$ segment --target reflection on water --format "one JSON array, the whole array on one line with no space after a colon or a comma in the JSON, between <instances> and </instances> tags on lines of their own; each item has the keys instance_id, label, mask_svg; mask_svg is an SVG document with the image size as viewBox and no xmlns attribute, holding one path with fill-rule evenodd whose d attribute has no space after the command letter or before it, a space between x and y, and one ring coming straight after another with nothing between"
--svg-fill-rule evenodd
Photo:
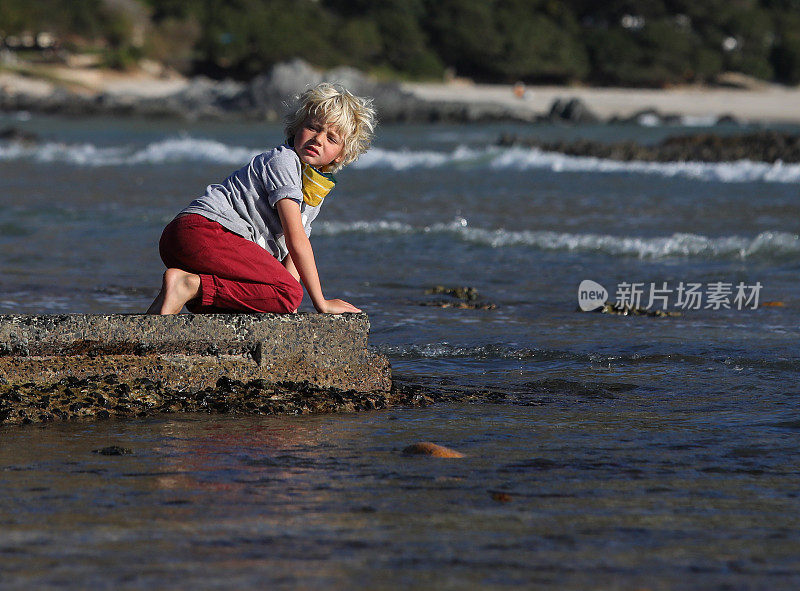
<instances>
[{"instance_id":1,"label":"reflection on water","mask_svg":"<svg viewBox=\"0 0 800 591\"><path fill-rule=\"evenodd\" d=\"M797 488L796 422L780 417L743 425L731 414L702 412L713 400L649 400L646 394L623 390L603 399L557 400L536 406L456 405L333 416L281 417L179 416L132 421L5 428L1 432L0 546L4 589L27 589L58 585L67 588L378 588L514 588L530 586L557 589L614 588L682 589L735 588L791 588L800 582L800 536ZM404 457L399 451L408 443L432 439L468 454L463 460ZM134 449L134 456L103 456L91 451L111 444Z\"/></svg>"}]
</instances>

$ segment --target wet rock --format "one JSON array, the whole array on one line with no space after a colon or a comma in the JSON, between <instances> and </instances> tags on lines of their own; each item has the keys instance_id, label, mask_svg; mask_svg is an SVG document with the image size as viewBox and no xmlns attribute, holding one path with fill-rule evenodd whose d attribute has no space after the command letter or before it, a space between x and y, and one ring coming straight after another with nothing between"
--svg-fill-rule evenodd
<instances>
[{"instance_id":1,"label":"wet rock","mask_svg":"<svg viewBox=\"0 0 800 591\"><path fill-rule=\"evenodd\" d=\"M419 305L432 307L465 309L470 309L491 310L496 308L495 304L478 299L478 291L473 287L454 287L452 288L439 285L429 289L424 293L431 295L446 295L452 298L448 300L437 299L421 301Z\"/></svg>"},{"instance_id":2,"label":"wet rock","mask_svg":"<svg viewBox=\"0 0 800 591\"><path fill-rule=\"evenodd\" d=\"M452 449L430 442L418 442L410 445L403 449L403 454L408 455L423 455L444 458L461 458L465 457L463 454Z\"/></svg>"},{"instance_id":3,"label":"wet rock","mask_svg":"<svg viewBox=\"0 0 800 591\"><path fill-rule=\"evenodd\" d=\"M551 105L549 112L545 118L551 122L563 122L577 124L596 123L600 121L599 117L592 112L581 99L575 98L566 99L560 98L556 98Z\"/></svg>"},{"instance_id":4,"label":"wet rock","mask_svg":"<svg viewBox=\"0 0 800 591\"><path fill-rule=\"evenodd\" d=\"M601 313L628 316L668 317L680 317L683 313L676 311L667 311L659 309L653 310L642 308L616 302L608 302L599 310Z\"/></svg>"},{"instance_id":5,"label":"wet rock","mask_svg":"<svg viewBox=\"0 0 800 591\"><path fill-rule=\"evenodd\" d=\"M196 391L176 390L164 387L160 382L141 378L126 382L130 387L130 394L119 394L114 384L107 384L108 376L97 375L80 380L66 380L46 388L32 383L0 387L0 421L9 424L22 424L55 420L85 420L179 412L240 414L257 415L290 414L294 415L330 412L351 412L402 406L411 407L427 406L439 399L438 395L415 385L396 383L389 391L368 392L318 387L307 381L298 382L286 381L274 383L261 379L247 381L231 379L220 380L214 385ZM86 396L76 402L76 390L85 391Z\"/></svg>"},{"instance_id":6,"label":"wet rock","mask_svg":"<svg viewBox=\"0 0 800 591\"><path fill-rule=\"evenodd\" d=\"M478 295L478 291L473 287L461 287L449 288L439 285L437 285L430 289L426 290L426 294L439 294L448 295L462 300L473 301L477 299Z\"/></svg>"},{"instance_id":7,"label":"wet rock","mask_svg":"<svg viewBox=\"0 0 800 591\"><path fill-rule=\"evenodd\" d=\"M683 312L658 309L652 310L645 308L633 306L627 303L611 302L606 302L603 306L589 312L628 316L668 317L681 317ZM579 308L575 309L580 312L585 312Z\"/></svg>"},{"instance_id":8,"label":"wet rock","mask_svg":"<svg viewBox=\"0 0 800 591\"><path fill-rule=\"evenodd\" d=\"M492 310L496 308L495 304L487 302L468 302L458 301L436 300L434 301L419 302L423 306L445 308L482 310Z\"/></svg>"},{"instance_id":9,"label":"wet rock","mask_svg":"<svg viewBox=\"0 0 800 591\"><path fill-rule=\"evenodd\" d=\"M653 108L646 108L627 116L614 116L608 119L608 124L614 124L639 125L649 127L674 125L675 126L683 125L690 117L676 113L665 113ZM702 117L707 120L706 126L719 125L740 125L743 123L732 114L728 113L717 116Z\"/></svg>"},{"instance_id":10,"label":"wet rock","mask_svg":"<svg viewBox=\"0 0 800 591\"><path fill-rule=\"evenodd\" d=\"M654 108L647 108L635 112L629 116L622 117L618 116L611 117L607 122L611 124L633 124L652 127L666 125L679 125L683 120L680 115L672 113L663 113Z\"/></svg>"},{"instance_id":11,"label":"wet rock","mask_svg":"<svg viewBox=\"0 0 800 591\"><path fill-rule=\"evenodd\" d=\"M800 162L800 134L768 130L737 136L722 136L714 134L701 134L693 136L681 136L668 138L660 144L660 149L667 154L674 154L676 160L731 161L744 159L767 162Z\"/></svg>"},{"instance_id":12,"label":"wet rock","mask_svg":"<svg viewBox=\"0 0 800 591\"><path fill-rule=\"evenodd\" d=\"M742 123L734 114L727 113L718 117L716 124L719 125L741 125Z\"/></svg>"},{"instance_id":13,"label":"wet rock","mask_svg":"<svg viewBox=\"0 0 800 591\"><path fill-rule=\"evenodd\" d=\"M94 450L92 452L102 455L113 456L130 455L134 453L131 449L119 446L113 445Z\"/></svg>"},{"instance_id":14,"label":"wet rock","mask_svg":"<svg viewBox=\"0 0 800 591\"><path fill-rule=\"evenodd\" d=\"M796 163L800 161L800 134L767 130L741 135L723 135L708 133L670 137L655 145L645 145L630 141L611 143L604 143L581 139L570 141L543 142L535 138L522 138L512 134L505 134L499 138L497 144L504 147L519 146L550 152L557 152L573 156L588 157L625 161L644 161L663 162L686 161L721 162L743 160Z\"/></svg>"},{"instance_id":15,"label":"wet rock","mask_svg":"<svg viewBox=\"0 0 800 591\"><path fill-rule=\"evenodd\" d=\"M16 127L7 127L0 130L0 141L6 141L27 144L33 144L39 141L40 139L38 135L34 133L26 131Z\"/></svg>"}]
</instances>

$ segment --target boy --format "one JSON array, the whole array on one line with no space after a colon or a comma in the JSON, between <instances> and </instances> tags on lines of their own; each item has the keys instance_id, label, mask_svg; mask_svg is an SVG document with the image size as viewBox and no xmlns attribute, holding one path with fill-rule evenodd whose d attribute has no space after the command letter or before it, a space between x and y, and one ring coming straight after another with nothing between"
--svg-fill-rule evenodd
<instances>
[{"instance_id":1,"label":"boy","mask_svg":"<svg viewBox=\"0 0 800 591\"><path fill-rule=\"evenodd\" d=\"M233 312L296 312L303 296L302 281L317 311L324 313L361 312L358 308L340 299L326 299L323 294L309 238L311 223L316 217L326 194L334 187L335 180L331 173L354 161L369 148L376 123L371 100L354 96L341 86L323 83L301 94L299 107L286 121L286 144L256 156L244 167L230 175L223 183L208 186L205 195L194 201L165 228L159 244L160 255L166 266L161 290L146 313L153 314L178 314L185 305L193 313Z\"/></svg>"}]
</instances>

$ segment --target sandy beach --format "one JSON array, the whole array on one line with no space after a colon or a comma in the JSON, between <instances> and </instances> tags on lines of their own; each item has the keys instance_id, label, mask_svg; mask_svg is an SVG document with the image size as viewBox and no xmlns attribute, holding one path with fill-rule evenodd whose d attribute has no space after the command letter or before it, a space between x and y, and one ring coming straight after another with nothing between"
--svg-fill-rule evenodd
<instances>
[{"instance_id":1,"label":"sandy beach","mask_svg":"<svg viewBox=\"0 0 800 591\"><path fill-rule=\"evenodd\" d=\"M477 108L500 109L514 118L533 121L538 116L548 113L555 100L578 98L603 121L616 117L626 118L647 109L653 109L664 115L716 119L728 115L741 121L772 123L800 123L800 87L788 87L749 80L745 88L688 86L665 89L606 88L571 86L528 86L522 97L517 96L512 85L478 84L461 79L448 83L417 82L400 84L400 88L423 102L473 106ZM56 66L40 68L35 72L0 70L0 91L7 95L24 94L40 98L52 95L61 89L86 97L102 95L123 98L130 101L163 99L184 92L191 92L192 85L203 79L187 78L172 72L166 72L157 64L152 63L135 71L123 73L116 71L84 66ZM208 89L226 84L206 80L201 83Z\"/></svg>"},{"instance_id":2,"label":"sandy beach","mask_svg":"<svg viewBox=\"0 0 800 591\"><path fill-rule=\"evenodd\" d=\"M615 116L628 117L643 110L652 108L664 114L673 114L700 118L730 115L740 120L776 123L800 123L800 88L764 84L755 89L746 89L703 87L687 87L662 90L617 88L537 86L527 87L523 99L515 96L512 85L490 85L462 83L457 82L447 84L425 83L407 83L402 87L422 99L442 101L494 103L517 109L528 109L534 113L546 113L557 98L577 98L583 101L590 110L603 119L608 119Z\"/></svg>"}]
</instances>

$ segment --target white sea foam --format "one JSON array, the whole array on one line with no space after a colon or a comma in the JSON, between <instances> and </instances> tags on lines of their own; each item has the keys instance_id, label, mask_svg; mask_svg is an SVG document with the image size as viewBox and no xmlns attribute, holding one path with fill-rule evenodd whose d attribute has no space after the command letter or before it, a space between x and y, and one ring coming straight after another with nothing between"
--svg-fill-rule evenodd
<instances>
[{"instance_id":1,"label":"white sea foam","mask_svg":"<svg viewBox=\"0 0 800 591\"><path fill-rule=\"evenodd\" d=\"M179 162L208 162L235 165L242 165L260 150L232 146L212 140L187 137L176 137L154 142L140 148L124 146L99 147L92 144L68 144L53 142L31 145L13 142L0 146L0 161L23 160L30 160L38 162L61 162L81 166L94 166L99 167L138 164L157 164Z\"/></svg>"},{"instance_id":2,"label":"white sea foam","mask_svg":"<svg viewBox=\"0 0 800 591\"><path fill-rule=\"evenodd\" d=\"M707 115L684 115L680 117L680 125L687 127L711 127L719 123L719 118L717 115L709 114Z\"/></svg>"},{"instance_id":3,"label":"white sea foam","mask_svg":"<svg viewBox=\"0 0 800 591\"><path fill-rule=\"evenodd\" d=\"M453 167L507 171L543 170L559 173L629 173L688 178L706 181L793 183L800 183L800 164L770 163L747 161L714 163L694 162L628 162L586 157L578 157L526 148L502 148L494 146L475 148L460 146L449 152L428 150L390 150L376 147L360 158L352 167L358 169L385 169L403 171L416 169ZM245 164L260 149L229 145L214 140L184 136L153 142L143 147L119 146L101 147L91 144L67 144L51 142L33 145L12 142L0 144L0 161L29 160L40 162L62 162L79 166L111 166L173 163L186 162L215 163L235 166Z\"/></svg>"},{"instance_id":4,"label":"white sea foam","mask_svg":"<svg viewBox=\"0 0 800 591\"><path fill-rule=\"evenodd\" d=\"M644 259L660 259L673 257L721 258L781 257L800 255L800 235L783 232L763 232L753 238L734 236L727 236L712 238L696 234L678 233L662 237L617 236L587 233L583 234L525 230L519 231L470 227L466 219L458 218L451 222L422 226L414 226L399 222L378 221L334 222L320 222L314 227L317 235L333 235L357 233L422 234L451 234L466 242L497 248L520 246L549 251L597 252L612 255L632 256Z\"/></svg>"},{"instance_id":5,"label":"white sea foam","mask_svg":"<svg viewBox=\"0 0 800 591\"><path fill-rule=\"evenodd\" d=\"M430 359L447 358L459 358L466 357L482 359L503 358L503 359L560 358L567 356L572 357L569 353L536 349L518 349L499 344L490 344L474 346L459 346L444 342L435 344L405 345L386 346L380 347L380 351L387 355L409 358L426 358Z\"/></svg>"},{"instance_id":6,"label":"white sea foam","mask_svg":"<svg viewBox=\"0 0 800 591\"><path fill-rule=\"evenodd\" d=\"M511 148L499 154L491 161L490 166L495 169L520 170L540 169L561 172L633 173L652 174L664 177L685 177L699 180L723 182L755 182L800 183L800 164L785 164L780 161L773 163L755 162L747 160L717 163L697 162L666 162L620 161L588 157L577 157L535 149Z\"/></svg>"},{"instance_id":7,"label":"white sea foam","mask_svg":"<svg viewBox=\"0 0 800 591\"><path fill-rule=\"evenodd\" d=\"M235 165L243 165L262 150L231 146L212 140L183 137L152 143L144 148L133 153L128 160L130 164L149 163L156 164L166 162L182 162L189 161L208 162Z\"/></svg>"},{"instance_id":8,"label":"white sea foam","mask_svg":"<svg viewBox=\"0 0 800 591\"><path fill-rule=\"evenodd\" d=\"M387 150L379 148L373 148L359 159L353 166L357 168L389 168L395 170L405 170L413 168L431 168L447 166L461 163L477 165L490 161L491 157L503 150L492 147L480 149L474 149L463 146L459 146L451 152L397 150Z\"/></svg>"},{"instance_id":9,"label":"white sea foam","mask_svg":"<svg viewBox=\"0 0 800 591\"><path fill-rule=\"evenodd\" d=\"M711 127L719 123L719 117L715 115L684 115L679 118L679 124L684 127ZM665 125L669 125L657 113L643 113L636 118L636 123L644 127L659 127Z\"/></svg>"},{"instance_id":10,"label":"white sea foam","mask_svg":"<svg viewBox=\"0 0 800 591\"><path fill-rule=\"evenodd\" d=\"M683 177L706 181L729 182L760 182L793 183L800 182L800 164L768 163L745 160L719 163L695 162L662 162L620 161L588 157L570 156L558 153L526 148L501 148L492 146L481 149L475 149L461 146L450 152L420 151L396 151L374 148L353 165L356 169L387 168L395 170L406 170L416 168L433 168L457 165L469 168L487 168L495 170L523 171L528 170L548 170L552 172L566 172L627 173L651 174L666 177Z\"/></svg>"}]
</instances>

